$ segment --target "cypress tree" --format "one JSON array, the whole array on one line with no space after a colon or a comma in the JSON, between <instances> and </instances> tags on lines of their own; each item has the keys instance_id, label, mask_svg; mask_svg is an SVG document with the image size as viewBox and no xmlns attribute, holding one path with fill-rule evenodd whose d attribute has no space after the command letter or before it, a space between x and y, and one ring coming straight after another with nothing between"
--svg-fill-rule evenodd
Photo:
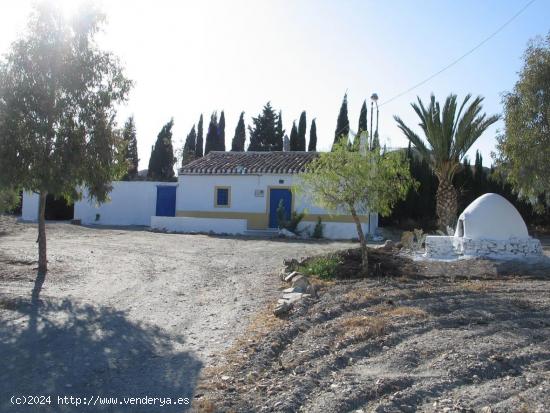
<instances>
[{"instance_id":1,"label":"cypress tree","mask_svg":"<svg viewBox=\"0 0 550 413\"><path fill-rule=\"evenodd\" d=\"M222 109L220 116L220 117L217 128L217 133L218 131L216 150L219 151L225 151L225 119L224 112Z\"/></svg>"},{"instance_id":2,"label":"cypress tree","mask_svg":"<svg viewBox=\"0 0 550 413\"><path fill-rule=\"evenodd\" d=\"M195 124L187 136L182 153L182 166L183 166L195 159L196 147L196 138Z\"/></svg>"},{"instance_id":3,"label":"cypress tree","mask_svg":"<svg viewBox=\"0 0 550 413\"><path fill-rule=\"evenodd\" d=\"M290 151L290 140L287 134L285 134L283 140L283 151L287 152Z\"/></svg>"},{"instance_id":4,"label":"cypress tree","mask_svg":"<svg viewBox=\"0 0 550 413\"><path fill-rule=\"evenodd\" d=\"M214 111L211 116L206 136L204 152L205 157L210 151L216 150L219 145L217 142L218 140L218 125L217 112Z\"/></svg>"},{"instance_id":5,"label":"cypress tree","mask_svg":"<svg viewBox=\"0 0 550 413\"><path fill-rule=\"evenodd\" d=\"M347 92L344 96L341 106L337 121L337 125L335 131L334 144L338 143L342 138L346 142L348 141L349 129L348 109L347 104Z\"/></svg>"},{"instance_id":6,"label":"cypress tree","mask_svg":"<svg viewBox=\"0 0 550 413\"><path fill-rule=\"evenodd\" d=\"M244 120L244 112L241 112L238 123L235 130L235 134L232 142L232 146L231 151L244 151L244 147L246 138L246 132Z\"/></svg>"},{"instance_id":7,"label":"cypress tree","mask_svg":"<svg viewBox=\"0 0 550 413\"><path fill-rule=\"evenodd\" d=\"M137 141L135 124L133 115L126 120L123 131L123 138L126 145L125 154L125 159L128 165L128 170L126 174L123 179L127 181L136 179L138 175L138 166L139 160L138 156Z\"/></svg>"},{"instance_id":8,"label":"cypress tree","mask_svg":"<svg viewBox=\"0 0 550 413\"><path fill-rule=\"evenodd\" d=\"M317 151L316 147L317 143L316 124L316 121L317 120L313 119L311 124L310 131L310 135L308 147L308 151L313 152Z\"/></svg>"},{"instance_id":9,"label":"cypress tree","mask_svg":"<svg viewBox=\"0 0 550 413\"><path fill-rule=\"evenodd\" d=\"M360 112L357 133L353 140L352 150L359 151L360 147L361 132L368 132L368 119L367 121L368 110L366 100L364 100L361 107Z\"/></svg>"},{"instance_id":10,"label":"cypress tree","mask_svg":"<svg viewBox=\"0 0 550 413\"><path fill-rule=\"evenodd\" d=\"M282 111L279 111L278 118L277 117L276 136L276 148L278 149L273 149L279 151L284 150L283 139L284 141L285 131L283 128ZM279 146L280 144L280 148L279 150Z\"/></svg>"},{"instance_id":11,"label":"cypress tree","mask_svg":"<svg viewBox=\"0 0 550 413\"><path fill-rule=\"evenodd\" d=\"M293 123L290 135L290 151L297 151L299 146L298 137L298 133L295 120Z\"/></svg>"},{"instance_id":12,"label":"cypress tree","mask_svg":"<svg viewBox=\"0 0 550 413\"><path fill-rule=\"evenodd\" d=\"M147 177L152 180L163 181L169 181L173 179L175 175L173 167L176 161L173 151L172 140L172 136L173 119L163 126L157 137L157 140L152 150Z\"/></svg>"},{"instance_id":13,"label":"cypress tree","mask_svg":"<svg viewBox=\"0 0 550 413\"><path fill-rule=\"evenodd\" d=\"M195 155L198 159L199 158L203 156L203 116L201 113L197 128L197 135L195 149Z\"/></svg>"},{"instance_id":14,"label":"cypress tree","mask_svg":"<svg viewBox=\"0 0 550 413\"><path fill-rule=\"evenodd\" d=\"M281 151L283 142L278 130L278 125L277 125L279 118L271 106L269 101L264 107L261 114L257 117L252 119L253 126L249 126L250 140L248 151Z\"/></svg>"},{"instance_id":15,"label":"cypress tree","mask_svg":"<svg viewBox=\"0 0 550 413\"><path fill-rule=\"evenodd\" d=\"M307 112L303 111L300 116L298 127L298 137L297 135L298 145L298 151L305 151L306 149L306 132L307 126L306 113Z\"/></svg>"}]
</instances>

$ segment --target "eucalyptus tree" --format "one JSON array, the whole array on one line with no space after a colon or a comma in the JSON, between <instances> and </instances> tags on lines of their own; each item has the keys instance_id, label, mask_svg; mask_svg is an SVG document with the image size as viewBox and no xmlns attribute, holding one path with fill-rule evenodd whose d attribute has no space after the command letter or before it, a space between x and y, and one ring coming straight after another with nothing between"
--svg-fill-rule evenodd
<instances>
[{"instance_id":1,"label":"eucalyptus tree","mask_svg":"<svg viewBox=\"0 0 550 413\"><path fill-rule=\"evenodd\" d=\"M39 198L38 248L39 252L38 269L43 276L47 271L45 211L46 196L50 193L72 201L80 198L84 190L99 203L106 201L111 187L111 181L122 176L127 172L123 139L115 124L116 105L126 100L133 83L125 77L117 57L100 49L96 42L96 35L104 21L104 16L90 5L83 6L73 20L66 19L61 11L50 3L40 3L30 17L25 33L11 45L0 66L0 179L20 189L37 193Z\"/></svg>"},{"instance_id":2,"label":"eucalyptus tree","mask_svg":"<svg viewBox=\"0 0 550 413\"><path fill-rule=\"evenodd\" d=\"M398 126L417 149L421 157L429 163L438 180L438 186L436 198L436 211L439 227L444 230L455 225L456 221L458 199L456 190L453 184L453 178L461 166L461 161L476 140L485 132L487 128L499 119L498 115L488 116L482 112L482 106L483 98L479 96L473 99L469 93L459 106L457 102L457 96L452 94L447 97L442 108L432 93L429 105L426 107L420 98L411 105L418 116L425 140L405 124L400 117L394 116Z\"/></svg>"}]
</instances>

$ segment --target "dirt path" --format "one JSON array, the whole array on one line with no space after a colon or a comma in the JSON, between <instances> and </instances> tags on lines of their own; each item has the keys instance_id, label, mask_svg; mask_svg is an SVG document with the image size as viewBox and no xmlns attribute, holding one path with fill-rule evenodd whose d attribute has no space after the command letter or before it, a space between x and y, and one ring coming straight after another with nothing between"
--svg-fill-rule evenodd
<instances>
[{"instance_id":1,"label":"dirt path","mask_svg":"<svg viewBox=\"0 0 550 413\"><path fill-rule=\"evenodd\" d=\"M12 410L7 396L12 394L53 395L133 397L192 397L197 376L202 368L217 362L216 358L248 324L250 316L276 297L281 282L274 276L285 258L304 256L345 247L346 243L319 243L237 239L196 235L161 234L140 230L94 229L58 223L48 225L49 272L42 286L36 284L36 230L34 225L20 224L8 229L4 222L0 239L0 360L7 360L7 369L0 369L0 411ZM101 406L95 405L92 411L155 411L153 406ZM82 411L82 407L53 404L35 409L27 406L23 411ZM182 407L166 406L156 411L181 411Z\"/></svg>"}]
</instances>

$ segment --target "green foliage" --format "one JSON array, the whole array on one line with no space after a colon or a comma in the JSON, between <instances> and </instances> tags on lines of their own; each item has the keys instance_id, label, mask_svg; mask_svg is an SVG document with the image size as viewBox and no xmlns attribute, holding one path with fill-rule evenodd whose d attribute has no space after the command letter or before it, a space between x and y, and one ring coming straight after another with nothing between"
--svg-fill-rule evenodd
<instances>
[{"instance_id":1,"label":"green foliage","mask_svg":"<svg viewBox=\"0 0 550 413\"><path fill-rule=\"evenodd\" d=\"M356 214L365 214L369 211L387 215L397 201L404 198L410 188L416 185L411 176L403 155L395 152L383 154L376 152L369 152L363 156L357 152L348 151L346 144L339 144L334 147L333 152L321 153L319 157L309 164L308 171L300 176L296 189L307 197L315 204L325 208L335 213Z\"/></svg>"},{"instance_id":2,"label":"green foliage","mask_svg":"<svg viewBox=\"0 0 550 413\"><path fill-rule=\"evenodd\" d=\"M305 151L306 149L306 130L307 126L306 113L307 112L303 111L300 116L298 127L296 151Z\"/></svg>"},{"instance_id":3,"label":"green foliage","mask_svg":"<svg viewBox=\"0 0 550 413\"><path fill-rule=\"evenodd\" d=\"M299 145L298 138L298 133L295 121L293 121L293 124L291 129L290 138L290 151L296 151L299 149L297 149Z\"/></svg>"},{"instance_id":4,"label":"green foliage","mask_svg":"<svg viewBox=\"0 0 550 413\"><path fill-rule=\"evenodd\" d=\"M9 212L16 208L20 200L18 191L14 190L10 188L0 188L0 213Z\"/></svg>"},{"instance_id":5,"label":"green foliage","mask_svg":"<svg viewBox=\"0 0 550 413\"><path fill-rule=\"evenodd\" d=\"M283 147L283 143L282 126L278 116L272 107L269 101L264 107L261 114L252 119L252 126L249 126L250 142L248 149L248 151L282 151Z\"/></svg>"},{"instance_id":6,"label":"green foliage","mask_svg":"<svg viewBox=\"0 0 550 413\"><path fill-rule=\"evenodd\" d=\"M542 203L550 207L550 48L550 32L544 39L538 38L530 42L524 54L524 63L520 74L520 78L514 87L513 91L506 94L503 99L505 132L497 137L497 166L521 198L527 200L542 210Z\"/></svg>"},{"instance_id":7,"label":"green foliage","mask_svg":"<svg viewBox=\"0 0 550 413\"><path fill-rule=\"evenodd\" d=\"M231 151L236 151L240 152L244 151L246 136L246 130L244 120L244 112L241 112L238 123L235 130L235 134L232 142L232 146Z\"/></svg>"},{"instance_id":8,"label":"green foliage","mask_svg":"<svg viewBox=\"0 0 550 413\"><path fill-rule=\"evenodd\" d=\"M284 137L285 135L285 131L283 127L282 112L283 111L279 111L279 113L276 124L276 139L277 145L279 142L283 142Z\"/></svg>"},{"instance_id":9,"label":"green foliage","mask_svg":"<svg viewBox=\"0 0 550 413\"><path fill-rule=\"evenodd\" d=\"M348 137L350 128L349 123L348 115L347 96L347 92L344 96L339 113L337 121L337 125L335 131L335 135L334 139L333 148L340 142L342 141L347 144L348 142Z\"/></svg>"},{"instance_id":10,"label":"green foliage","mask_svg":"<svg viewBox=\"0 0 550 413\"><path fill-rule=\"evenodd\" d=\"M199 158L203 156L203 116L201 113L200 118L197 127L197 134L195 148L195 158Z\"/></svg>"},{"instance_id":11,"label":"green foliage","mask_svg":"<svg viewBox=\"0 0 550 413\"><path fill-rule=\"evenodd\" d=\"M196 155L196 142L197 138L194 124L186 138L182 152L182 166L183 166L194 160Z\"/></svg>"},{"instance_id":12,"label":"green foliage","mask_svg":"<svg viewBox=\"0 0 550 413\"><path fill-rule=\"evenodd\" d=\"M125 76L117 58L110 53L100 50L94 38L104 21L104 16L89 5L83 7L73 20L65 19L62 13L51 4L43 3L37 7L30 20L25 34L13 43L0 66L0 180L28 191L57 194L71 200L78 199L85 187L90 196L100 202L105 201L111 188L110 182L124 175L127 170L124 158L124 143L115 123L116 105L126 100L132 84Z\"/></svg>"},{"instance_id":13,"label":"green foliage","mask_svg":"<svg viewBox=\"0 0 550 413\"><path fill-rule=\"evenodd\" d=\"M352 150L359 151L360 147L360 142L362 132L368 133L368 128L367 117L368 111L367 107L366 100L364 100L361 107L360 112L358 124L358 129L351 146Z\"/></svg>"},{"instance_id":14,"label":"green foliage","mask_svg":"<svg viewBox=\"0 0 550 413\"><path fill-rule=\"evenodd\" d=\"M205 142L204 155L206 156L209 152L213 150L217 150L218 144L218 126L217 113L213 112L211 116L209 124Z\"/></svg>"},{"instance_id":15,"label":"green foliage","mask_svg":"<svg viewBox=\"0 0 550 413\"><path fill-rule=\"evenodd\" d=\"M292 211L290 218L287 221L283 200L281 199L276 210L277 220L279 229L286 229L291 232L298 233L297 228L299 224L305 216L304 212L297 213L296 211Z\"/></svg>"},{"instance_id":16,"label":"green foliage","mask_svg":"<svg viewBox=\"0 0 550 413\"><path fill-rule=\"evenodd\" d=\"M221 112L219 121L217 127L217 137L215 149L217 151L225 151L225 117L223 109Z\"/></svg>"},{"instance_id":17,"label":"green foliage","mask_svg":"<svg viewBox=\"0 0 550 413\"><path fill-rule=\"evenodd\" d=\"M311 123L310 132L310 134L308 146L308 151L313 152L317 151L316 145L317 147L317 138L316 125L316 121L314 118Z\"/></svg>"},{"instance_id":18,"label":"green foliage","mask_svg":"<svg viewBox=\"0 0 550 413\"><path fill-rule=\"evenodd\" d=\"M320 215L315 226L312 234L312 238L317 239L322 239L323 237L323 226L322 221Z\"/></svg>"},{"instance_id":19,"label":"green foliage","mask_svg":"<svg viewBox=\"0 0 550 413\"><path fill-rule=\"evenodd\" d=\"M136 180L138 176L138 166L139 162L137 144L136 129L133 115L127 119L124 126L122 135L125 145L125 159L127 164L128 170L123 179L127 181Z\"/></svg>"},{"instance_id":20,"label":"green foliage","mask_svg":"<svg viewBox=\"0 0 550 413\"><path fill-rule=\"evenodd\" d=\"M305 263L297 267L296 271L309 276L316 276L322 279L326 280L335 278L338 267L342 264L342 259L335 255L329 255L325 256L316 257L312 258Z\"/></svg>"},{"instance_id":21,"label":"green foliage","mask_svg":"<svg viewBox=\"0 0 550 413\"><path fill-rule=\"evenodd\" d=\"M488 127L498 120L499 116L495 115L488 117L481 113L483 98L478 96L468 105L472 95L467 95L459 107L457 103L457 96L452 94L447 97L442 109L432 93L429 106L425 107L421 99L417 98L418 102L410 104L420 119L420 125L427 143L406 125L398 116L394 116L398 126L412 143L421 157L430 163L439 180L452 181L454 175L460 167L460 161L474 143Z\"/></svg>"},{"instance_id":22,"label":"green foliage","mask_svg":"<svg viewBox=\"0 0 550 413\"><path fill-rule=\"evenodd\" d=\"M157 137L155 145L153 146L149 162L149 165L147 177L151 180L156 181L171 181L175 178L174 167L176 160L174 155L172 143L172 136L173 118L163 126Z\"/></svg>"}]
</instances>

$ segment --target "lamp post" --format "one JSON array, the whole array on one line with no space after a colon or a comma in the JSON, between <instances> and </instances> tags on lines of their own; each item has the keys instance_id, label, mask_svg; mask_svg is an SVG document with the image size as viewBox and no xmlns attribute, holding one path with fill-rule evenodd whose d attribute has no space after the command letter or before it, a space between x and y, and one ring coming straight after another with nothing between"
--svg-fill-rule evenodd
<instances>
[{"instance_id":1,"label":"lamp post","mask_svg":"<svg viewBox=\"0 0 550 413\"><path fill-rule=\"evenodd\" d=\"M377 93L373 93L370 98L371 98L371 110L370 135L369 139L370 143L369 148L372 149L373 145L373 139L374 135L373 130L373 112L374 104L376 104L377 113L376 132L377 134L378 130L378 113L379 113L377 101L378 101L378 97Z\"/></svg>"}]
</instances>

